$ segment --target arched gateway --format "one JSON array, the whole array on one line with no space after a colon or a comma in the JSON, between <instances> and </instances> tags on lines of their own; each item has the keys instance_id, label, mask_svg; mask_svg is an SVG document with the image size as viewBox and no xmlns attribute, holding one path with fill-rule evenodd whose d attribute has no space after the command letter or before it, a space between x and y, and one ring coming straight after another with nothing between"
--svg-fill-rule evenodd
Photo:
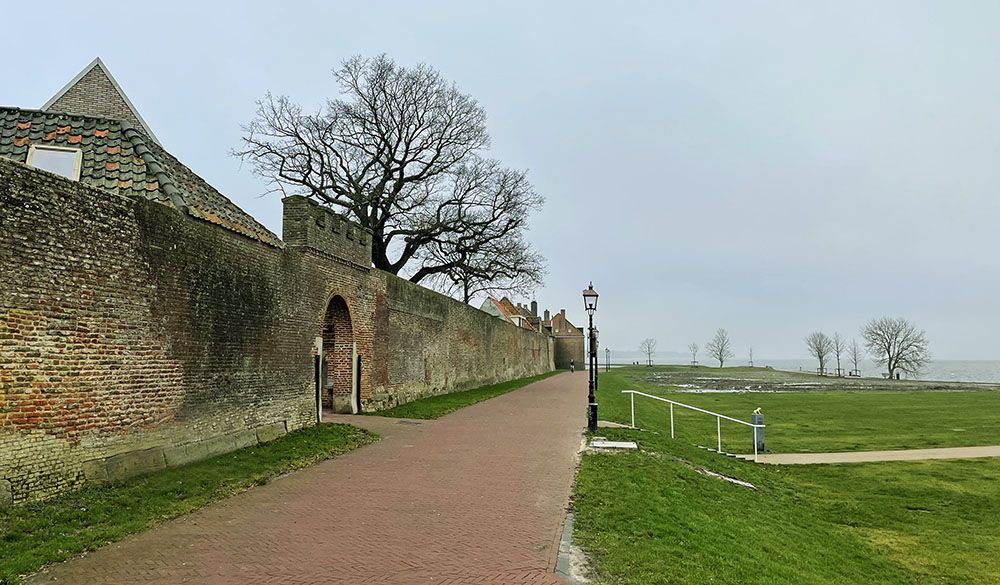
<instances>
[{"instance_id":1,"label":"arched gateway","mask_svg":"<svg viewBox=\"0 0 1000 585\"><path fill-rule=\"evenodd\" d=\"M322 337L322 358L319 377L320 385L318 389L323 410L339 413L356 413L360 411L360 405L357 370L357 354L349 308L344 298L340 296L334 296L329 303L323 320Z\"/></svg>"}]
</instances>

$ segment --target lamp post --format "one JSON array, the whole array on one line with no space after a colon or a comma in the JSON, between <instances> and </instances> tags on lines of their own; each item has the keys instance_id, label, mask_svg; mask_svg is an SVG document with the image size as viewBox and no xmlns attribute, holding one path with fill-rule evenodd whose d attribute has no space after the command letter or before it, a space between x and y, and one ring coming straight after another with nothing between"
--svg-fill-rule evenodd
<instances>
[{"instance_id":1,"label":"lamp post","mask_svg":"<svg viewBox=\"0 0 1000 585\"><path fill-rule=\"evenodd\" d=\"M605 349L606 357L606 366L605 371L608 372L609 370L610 351L609 347Z\"/></svg>"},{"instance_id":2,"label":"lamp post","mask_svg":"<svg viewBox=\"0 0 1000 585\"><path fill-rule=\"evenodd\" d=\"M588 431L595 432L597 428L597 404L595 395L596 385L596 336L593 321L593 317L597 307L598 293L595 291L591 282L586 290L583 291L583 295L585 307L589 320L589 338L590 342L589 351L589 370L590 376L588 382Z\"/></svg>"},{"instance_id":3,"label":"lamp post","mask_svg":"<svg viewBox=\"0 0 1000 585\"><path fill-rule=\"evenodd\" d=\"M595 393L599 388L599 372L598 361L596 357L598 355L599 345L599 330L595 327L593 330L593 342L592 353L594 357L593 361L594 381L594 385Z\"/></svg>"}]
</instances>

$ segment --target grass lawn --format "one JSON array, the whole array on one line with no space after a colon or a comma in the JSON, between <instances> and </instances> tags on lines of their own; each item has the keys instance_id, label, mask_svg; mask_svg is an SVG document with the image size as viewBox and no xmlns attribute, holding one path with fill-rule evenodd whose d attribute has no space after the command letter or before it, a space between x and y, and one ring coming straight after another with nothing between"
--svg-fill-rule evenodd
<instances>
[{"instance_id":1,"label":"grass lawn","mask_svg":"<svg viewBox=\"0 0 1000 585\"><path fill-rule=\"evenodd\" d=\"M753 410L760 407L765 415L767 451L776 453L813 452L952 447L1000 444L1000 392L981 389L983 385L972 385L973 390L924 390L919 382L900 381L908 390L893 390L895 382L878 380L874 389L859 389L865 380L849 380L752 368L690 368L685 366L615 368L600 375L599 407L601 418L629 424L630 418L628 397L619 395L622 389L638 390L748 421ZM675 429L678 438L710 447L716 444L716 419L675 406ZM636 427L669 429L669 406L643 397L636 397ZM750 428L723 421L722 426L724 451L752 453ZM696 393L698 381L711 388L728 387L765 386L770 390L717 393ZM796 391L802 384L823 383L825 390ZM786 377L793 381L776 384L775 377Z\"/></svg>"},{"instance_id":2,"label":"grass lawn","mask_svg":"<svg viewBox=\"0 0 1000 585\"><path fill-rule=\"evenodd\" d=\"M680 433L671 441L662 413L651 411L640 416L639 424L647 430L600 429L608 438L637 440L641 453L585 454L576 483L574 538L588 553L600 583L840 584L995 583L1000 579L1000 530L1000 495L995 478L1000 476L1000 459L878 463L818 466L764 466L724 457L696 448L693 443L714 444L714 420L707 441ZM838 415L849 401L869 398L868 393L816 392L777 395L685 394L680 399L748 419L751 406L762 406L768 415L768 439L771 444L817 448L863 445L866 449L910 445L928 446L921 438L939 408L947 403L939 392L872 394L882 399L851 410L851 418L861 418L872 436L862 438L850 425L829 423L818 432L841 438L811 439L819 420L848 420ZM628 398L618 394L618 384L643 375L637 367L602 374L599 395L601 418L628 417ZM952 422L962 414L978 420L997 419L1000 401L990 401L991 393L949 393L960 405L937 414ZM703 473L707 470L752 483L756 491ZM904 411L922 415L914 422L904 423L900 416ZM778 424L792 412L799 419L794 427ZM958 438L941 436L945 444L967 444ZM756 403L756 400L782 397L783 401Z\"/></svg>"},{"instance_id":3,"label":"grass lawn","mask_svg":"<svg viewBox=\"0 0 1000 585\"><path fill-rule=\"evenodd\" d=\"M302 468L374 441L378 437L368 432L348 425L322 424L293 432L274 441L183 466L164 470L116 484L87 488L42 502L31 503L0 509L0 583L17 583L20 575L32 573L47 564L64 560L85 551L92 550L254 486L263 484L278 475Z\"/></svg>"},{"instance_id":4,"label":"grass lawn","mask_svg":"<svg viewBox=\"0 0 1000 585\"><path fill-rule=\"evenodd\" d=\"M420 419L431 419L438 418L459 409L523 387L534 382L542 380L561 372L553 371L538 375L463 391L433 396L409 402L389 409L367 413L373 415L390 417Z\"/></svg>"}]
</instances>

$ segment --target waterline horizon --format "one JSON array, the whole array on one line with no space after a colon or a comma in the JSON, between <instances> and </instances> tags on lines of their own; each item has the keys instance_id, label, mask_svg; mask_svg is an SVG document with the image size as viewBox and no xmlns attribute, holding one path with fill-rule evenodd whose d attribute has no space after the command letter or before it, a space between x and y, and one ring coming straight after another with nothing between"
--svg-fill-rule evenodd
<instances>
[{"instance_id":1,"label":"waterline horizon","mask_svg":"<svg viewBox=\"0 0 1000 585\"><path fill-rule=\"evenodd\" d=\"M1000 360L932 360L919 377L908 378L926 381L986 383L1000 383ZM771 367L778 370L797 372L816 373L818 365L814 359L788 358L781 359L755 358L753 365L757 367ZM635 352L612 352L610 361L611 365L627 365L637 361L641 364L645 364L645 356ZM863 377L880 378L884 370L868 359L864 359L859 365ZM672 355L653 359L653 365L690 365L691 360ZM727 361L726 366L745 366L750 365L746 359ZM711 367L717 364L700 356L699 365ZM853 363L842 359L841 368L846 371L853 369ZM832 359L828 371L836 369L836 361ZM604 366L605 360L601 359L599 364Z\"/></svg>"}]
</instances>

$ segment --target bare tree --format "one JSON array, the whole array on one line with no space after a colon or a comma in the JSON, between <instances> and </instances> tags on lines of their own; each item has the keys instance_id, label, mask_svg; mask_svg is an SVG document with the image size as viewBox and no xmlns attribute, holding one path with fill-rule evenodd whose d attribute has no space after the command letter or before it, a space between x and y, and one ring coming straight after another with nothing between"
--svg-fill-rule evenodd
<instances>
[{"instance_id":1,"label":"bare tree","mask_svg":"<svg viewBox=\"0 0 1000 585\"><path fill-rule=\"evenodd\" d=\"M700 348L696 342L693 342L687 346L692 358L691 365L697 365L697 355Z\"/></svg>"},{"instance_id":2,"label":"bare tree","mask_svg":"<svg viewBox=\"0 0 1000 585\"><path fill-rule=\"evenodd\" d=\"M853 371L854 375L860 376L860 368L859 366L862 354L861 349L856 339L852 339L849 347L848 348L848 354L853 364Z\"/></svg>"},{"instance_id":3,"label":"bare tree","mask_svg":"<svg viewBox=\"0 0 1000 585\"><path fill-rule=\"evenodd\" d=\"M919 330L910 322L901 318L883 317L869 321L860 331L866 348L878 364L886 367L890 379L898 370L914 376L919 375L930 360L927 337L923 330Z\"/></svg>"},{"instance_id":4,"label":"bare tree","mask_svg":"<svg viewBox=\"0 0 1000 585\"><path fill-rule=\"evenodd\" d=\"M640 344L639 348L642 353L646 355L647 362L647 366L652 366L652 359L657 346L657 341L652 338L645 338Z\"/></svg>"},{"instance_id":5,"label":"bare tree","mask_svg":"<svg viewBox=\"0 0 1000 585\"><path fill-rule=\"evenodd\" d=\"M522 171L510 169L480 155L489 145L484 108L426 64L406 69L384 55L373 58L352 57L333 72L342 94L311 114L286 98L269 95L257 103L256 118L244 127L243 147L234 153L252 164L256 173L270 181L272 192L304 195L333 207L372 232L372 262L375 267L396 274L406 274L415 283L439 274L438 282L462 283L461 290L476 288L475 282L502 280L516 283L525 273L530 283L540 277L537 258L523 238L530 213L543 203Z\"/></svg>"},{"instance_id":6,"label":"bare tree","mask_svg":"<svg viewBox=\"0 0 1000 585\"><path fill-rule=\"evenodd\" d=\"M731 348L731 344L728 333L725 329L720 328L715 334L712 340L706 344L706 349L713 358L719 362L719 368L723 367L726 360L732 359L734 355Z\"/></svg>"},{"instance_id":7,"label":"bare tree","mask_svg":"<svg viewBox=\"0 0 1000 585\"><path fill-rule=\"evenodd\" d=\"M833 342L828 336L821 332L814 332L804 339L810 354L818 360L819 366L818 370L821 375L826 373L826 359L833 350Z\"/></svg>"},{"instance_id":8,"label":"bare tree","mask_svg":"<svg viewBox=\"0 0 1000 585\"><path fill-rule=\"evenodd\" d=\"M480 295L499 297L503 295L529 297L542 285L546 269L544 259L530 248L518 234L487 245L455 263L450 262L447 257L449 250L433 246L428 253L437 264L450 266L445 271L432 275L426 282L435 289L468 303Z\"/></svg>"},{"instance_id":9,"label":"bare tree","mask_svg":"<svg viewBox=\"0 0 1000 585\"><path fill-rule=\"evenodd\" d=\"M837 331L832 339L832 351L836 360L836 370L837 376L842 376L843 374L841 366L841 357L846 349L845 340L838 332Z\"/></svg>"}]
</instances>

